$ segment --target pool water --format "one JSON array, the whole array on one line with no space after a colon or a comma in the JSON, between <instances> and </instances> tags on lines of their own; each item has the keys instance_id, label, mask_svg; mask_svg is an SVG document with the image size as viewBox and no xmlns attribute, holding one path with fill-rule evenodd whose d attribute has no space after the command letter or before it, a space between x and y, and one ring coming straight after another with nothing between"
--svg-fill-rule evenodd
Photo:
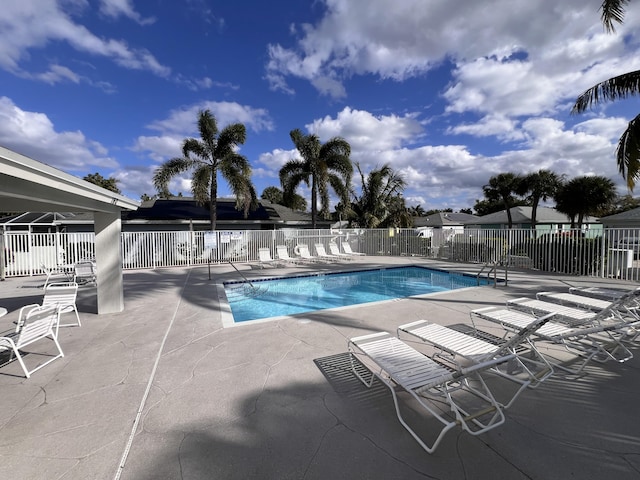
<instances>
[{"instance_id":1,"label":"pool water","mask_svg":"<svg viewBox=\"0 0 640 480\"><path fill-rule=\"evenodd\" d=\"M308 312L400 298L477 286L478 280L472 276L413 266L371 270L260 280L250 282L228 282L223 285L235 322L239 322L298 314ZM480 278L480 284L487 284L487 279Z\"/></svg>"}]
</instances>

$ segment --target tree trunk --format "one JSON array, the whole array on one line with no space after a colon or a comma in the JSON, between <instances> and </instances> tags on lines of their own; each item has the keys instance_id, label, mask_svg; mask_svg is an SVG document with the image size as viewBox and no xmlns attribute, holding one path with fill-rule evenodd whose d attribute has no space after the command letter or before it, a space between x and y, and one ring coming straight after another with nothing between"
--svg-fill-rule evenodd
<instances>
[{"instance_id":1,"label":"tree trunk","mask_svg":"<svg viewBox=\"0 0 640 480\"><path fill-rule=\"evenodd\" d=\"M210 215L211 231L216 230L217 218L217 172L215 168L213 168L211 179L210 202Z\"/></svg>"},{"instance_id":2,"label":"tree trunk","mask_svg":"<svg viewBox=\"0 0 640 480\"><path fill-rule=\"evenodd\" d=\"M317 205L317 186L316 179L315 175L312 175L311 199L311 205L312 227L314 229L316 229Z\"/></svg>"}]
</instances>

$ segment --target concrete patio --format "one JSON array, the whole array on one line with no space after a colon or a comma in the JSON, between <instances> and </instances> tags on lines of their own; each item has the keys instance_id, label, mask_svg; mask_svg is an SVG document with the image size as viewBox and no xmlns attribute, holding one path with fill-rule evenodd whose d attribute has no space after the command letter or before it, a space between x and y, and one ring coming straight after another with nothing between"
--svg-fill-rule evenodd
<instances>
[{"instance_id":1,"label":"concrete patio","mask_svg":"<svg viewBox=\"0 0 640 480\"><path fill-rule=\"evenodd\" d=\"M507 414L507 423L477 438L454 428L432 456L422 450L397 420L390 392L379 383L367 390L349 371L347 338L380 330L394 332L398 325L422 318L444 324L469 323L470 309L503 304L509 298L534 295L541 290L566 291L568 286L601 284L632 287L636 285L608 280L509 271L509 286L487 286L224 328L215 284L242 277L229 265L208 267L125 272L125 311L116 314L96 315L95 287L81 287L78 302L83 327L60 328L59 341L66 355L26 379L16 362L0 368L0 457L4 478L23 479L372 479L635 479L640 478L640 363L637 357L625 363L591 364L580 379L556 375L536 389L525 391ZM343 268L417 264L450 270L478 271L479 265L446 264L409 257L362 257L348 264L259 270L237 265L247 278L273 276L310 269L337 270ZM0 284L0 304L10 312L0 319L0 331L11 330L22 305L41 301L43 277L10 278ZM416 428L427 436L439 424L419 412L411 416ZM491 385L497 391L511 386L498 378ZM555 347L544 351L565 360ZM29 354L26 361L38 362L37 354Z\"/></svg>"}]
</instances>

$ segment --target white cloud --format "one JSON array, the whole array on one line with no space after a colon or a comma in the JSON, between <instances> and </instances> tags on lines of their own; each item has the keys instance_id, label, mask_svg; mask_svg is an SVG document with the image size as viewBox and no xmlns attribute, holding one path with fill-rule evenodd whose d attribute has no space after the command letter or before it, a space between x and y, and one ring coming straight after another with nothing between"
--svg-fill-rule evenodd
<instances>
[{"instance_id":1,"label":"white cloud","mask_svg":"<svg viewBox=\"0 0 640 480\"><path fill-rule=\"evenodd\" d=\"M106 57L124 68L149 71L164 78L170 74L170 68L161 64L149 51L143 48L133 48L121 40L100 37L90 31L83 25L76 22L75 18L81 16L89 6L85 0L4 0L0 9L0 67L16 74L25 74L21 62L29 57L30 50L41 49L51 42L64 42L79 52ZM117 12L116 4L125 9L129 2L103 3L110 6L110 11Z\"/></svg>"},{"instance_id":2,"label":"white cloud","mask_svg":"<svg viewBox=\"0 0 640 480\"><path fill-rule=\"evenodd\" d=\"M0 97L0 143L10 149L59 169L72 172L79 172L83 175L97 168L115 168L119 165L114 158L108 156L106 148L97 142L88 139L79 131L57 131L49 118L44 113L25 111L18 107L7 97Z\"/></svg>"},{"instance_id":3,"label":"white cloud","mask_svg":"<svg viewBox=\"0 0 640 480\"><path fill-rule=\"evenodd\" d=\"M133 7L131 0L100 0L100 12L110 17L116 18L122 15L142 25L152 24L157 20L153 17L143 18Z\"/></svg>"}]
</instances>

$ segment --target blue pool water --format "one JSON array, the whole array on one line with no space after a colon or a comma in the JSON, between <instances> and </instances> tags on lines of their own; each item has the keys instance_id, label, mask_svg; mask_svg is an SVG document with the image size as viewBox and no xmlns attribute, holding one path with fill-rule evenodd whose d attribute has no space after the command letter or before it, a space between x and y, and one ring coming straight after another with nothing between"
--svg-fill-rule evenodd
<instances>
[{"instance_id":1,"label":"blue pool water","mask_svg":"<svg viewBox=\"0 0 640 480\"><path fill-rule=\"evenodd\" d=\"M352 272L303 276L247 282L228 282L223 285L235 322L240 322L354 305L477 286L477 278L472 276L414 266ZM481 284L487 284L487 278L480 280Z\"/></svg>"}]
</instances>

